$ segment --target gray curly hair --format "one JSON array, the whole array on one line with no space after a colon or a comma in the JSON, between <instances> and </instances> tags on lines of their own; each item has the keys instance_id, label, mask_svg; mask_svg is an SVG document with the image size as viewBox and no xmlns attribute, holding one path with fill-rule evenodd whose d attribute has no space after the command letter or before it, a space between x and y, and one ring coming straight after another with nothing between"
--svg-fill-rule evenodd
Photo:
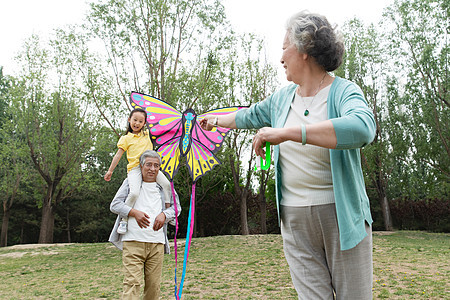
<instances>
[{"instance_id":1,"label":"gray curly hair","mask_svg":"<svg viewBox=\"0 0 450 300\"><path fill-rule=\"evenodd\" d=\"M314 58L319 65L323 67L327 71L334 71L340 66L343 60L344 50L344 45L342 36L328 21L324 16L317 14L310 13L306 11L302 11L293 15L287 22L286 29L288 32L289 41L294 44L300 53L305 53Z\"/></svg>"}]
</instances>

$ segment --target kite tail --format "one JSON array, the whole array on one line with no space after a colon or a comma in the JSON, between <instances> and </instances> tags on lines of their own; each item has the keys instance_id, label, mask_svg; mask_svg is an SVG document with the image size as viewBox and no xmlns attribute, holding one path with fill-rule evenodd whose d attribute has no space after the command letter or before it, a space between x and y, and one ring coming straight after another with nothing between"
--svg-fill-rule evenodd
<instances>
[{"instance_id":1,"label":"kite tail","mask_svg":"<svg viewBox=\"0 0 450 300\"><path fill-rule=\"evenodd\" d=\"M190 205L188 220L188 227L187 231L185 248L183 266L182 277L180 281L180 286L178 294L176 292L176 299L178 300L181 298L182 292L187 266L192 237L194 224L195 206L195 190L196 182L194 182L192 186L192 189Z\"/></svg>"},{"instance_id":2,"label":"kite tail","mask_svg":"<svg viewBox=\"0 0 450 300\"><path fill-rule=\"evenodd\" d=\"M175 278L174 276L175 284L175 296L177 300L179 299L177 295L177 242L176 240L178 232L178 226L179 228L178 221L178 207L176 199L173 181L170 181L173 200L175 211L175 228L174 245L175 265Z\"/></svg>"}]
</instances>

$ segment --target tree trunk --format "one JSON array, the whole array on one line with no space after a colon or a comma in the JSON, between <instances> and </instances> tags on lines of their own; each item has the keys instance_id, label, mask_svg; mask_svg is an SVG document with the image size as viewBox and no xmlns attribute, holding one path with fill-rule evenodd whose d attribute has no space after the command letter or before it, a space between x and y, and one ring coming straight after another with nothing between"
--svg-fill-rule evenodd
<instances>
[{"instance_id":1,"label":"tree trunk","mask_svg":"<svg viewBox=\"0 0 450 300\"><path fill-rule=\"evenodd\" d=\"M236 167L235 163L234 158L231 154L229 158L232 174L233 175L234 187L235 193L239 200L240 206L240 216L241 234L244 235L248 235L249 233L247 218L247 199L248 191L244 188L240 186L239 181L239 167Z\"/></svg>"},{"instance_id":2,"label":"tree trunk","mask_svg":"<svg viewBox=\"0 0 450 300\"><path fill-rule=\"evenodd\" d=\"M0 247L6 247L7 245L7 236L9 223L10 213L10 209L4 206L4 210L2 224L1 234L0 243Z\"/></svg>"},{"instance_id":3,"label":"tree trunk","mask_svg":"<svg viewBox=\"0 0 450 300\"><path fill-rule=\"evenodd\" d=\"M386 195L384 182L381 177L379 175L376 181L377 192L381 209L384 223L384 229L387 231L391 231L393 230L393 226L392 221L388 200Z\"/></svg>"},{"instance_id":4,"label":"tree trunk","mask_svg":"<svg viewBox=\"0 0 450 300\"><path fill-rule=\"evenodd\" d=\"M377 167L379 171L371 171L369 168L369 172L372 183L375 186L379 201L382 212L383 219L384 223L384 229L387 231L392 231L393 229L392 219L389 206L389 202L386 195L386 191L387 181L381 171L382 169L382 161L377 154L375 158L375 162ZM361 154L362 159L365 165L368 167L367 161L365 155ZM377 142L377 137L376 135L374 142Z\"/></svg>"},{"instance_id":5,"label":"tree trunk","mask_svg":"<svg viewBox=\"0 0 450 300\"><path fill-rule=\"evenodd\" d=\"M379 170L376 174L376 186L380 204L382 212L384 223L384 227L386 231L392 231L393 227L389 204L386 194L386 188L387 184L384 176L382 172L382 162L380 156L376 155L375 160Z\"/></svg>"},{"instance_id":6,"label":"tree trunk","mask_svg":"<svg viewBox=\"0 0 450 300\"><path fill-rule=\"evenodd\" d=\"M71 243L71 231L70 220L70 216L69 209L67 209L66 212L67 231L67 242L70 243Z\"/></svg>"},{"instance_id":7,"label":"tree trunk","mask_svg":"<svg viewBox=\"0 0 450 300\"><path fill-rule=\"evenodd\" d=\"M267 224L266 226L267 220L267 212L266 210L267 208L265 195L263 194L259 194L258 197L259 204L260 210L260 218L261 234L267 234Z\"/></svg>"},{"instance_id":8,"label":"tree trunk","mask_svg":"<svg viewBox=\"0 0 450 300\"><path fill-rule=\"evenodd\" d=\"M19 244L24 244L24 225L25 227L23 220L21 223L20 237Z\"/></svg>"},{"instance_id":9,"label":"tree trunk","mask_svg":"<svg viewBox=\"0 0 450 300\"><path fill-rule=\"evenodd\" d=\"M23 175L21 174L16 174L14 188L13 186L12 194L8 199L7 195L6 198L3 202L3 212L4 212L3 216L1 233L0 240L0 247L6 247L7 245L9 222L9 220L12 206L20 184L21 179ZM14 164L16 161L14 158L13 160ZM8 195L8 191L6 194Z\"/></svg>"},{"instance_id":10,"label":"tree trunk","mask_svg":"<svg viewBox=\"0 0 450 300\"><path fill-rule=\"evenodd\" d=\"M393 225L390 211L388 199L387 199L386 195L382 195L379 200L380 202L382 213L384 221L384 226L386 231L392 231L393 229Z\"/></svg>"},{"instance_id":11,"label":"tree trunk","mask_svg":"<svg viewBox=\"0 0 450 300\"><path fill-rule=\"evenodd\" d=\"M45 199L44 202L42 209L42 217L40 229L40 233L38 243L41 244L49 243L53 243L53 239L54 219L54 215L53 208L51 204L51 199Z\"/></svg>"},{"instance_id":12,"label":"tree trunk","mask_svg":"<svg viewBox=\"0 0 450 300\"><path fill-rule=\"evenodd\" d=\"M241 234L244 235L249 235L248 221L247 216L247 198L248 192L249 191L245 190L243 191L242 191L240 199L240 212L241 230Z\"/></svg>"}]
</instances>

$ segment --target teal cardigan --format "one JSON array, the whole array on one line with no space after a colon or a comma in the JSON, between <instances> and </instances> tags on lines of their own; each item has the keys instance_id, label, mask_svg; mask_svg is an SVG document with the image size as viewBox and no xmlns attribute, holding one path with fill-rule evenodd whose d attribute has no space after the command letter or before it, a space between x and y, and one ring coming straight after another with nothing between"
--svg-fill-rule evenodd
<instances>
[{"instance_id":1,"label":"teal cardigan","mask_svg":"<svg viewBox=\"0 0 450 300\"><path fill-rule=\"evenodd\" d=\"M367 105L361 89L355 84L342 78L336 77L331 86L327 102L327 110L328 118L332 121L336 135L337 141L336 149L330 149L330 159L336 210L340 237L341 250L347 250L356 246L367 234L365 228L365 222L371 225L373 221L371 216L369 200L366 193L363 175L361 167L360 148L370 143L374 139L376 126L373 114ZM238 128L260 128L264 127L283 128L289 112L290 106L295 94L296 84L292 84L281 89L262 101L253 105L249 108L238 111L235 120ZM276 200L279 218L279 204L282 197L281 190L282 183L281 176L282 171L279 164L279 146L275 146L274 151L276 190Z\"/></svg>"}]
</instances>

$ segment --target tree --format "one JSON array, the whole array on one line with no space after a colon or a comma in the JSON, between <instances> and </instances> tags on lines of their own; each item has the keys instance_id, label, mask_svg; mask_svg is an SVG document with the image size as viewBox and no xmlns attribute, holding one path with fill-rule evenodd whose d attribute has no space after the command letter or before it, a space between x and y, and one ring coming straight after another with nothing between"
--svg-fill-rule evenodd
<instances>
[{"instance_id":1,"label":"tree","mask_svg":"<svg viewBox=\"0 0 450 300\"><path fill-rule=\"evenodd\" d=\"M383 87L385 80L383 76L386 70L384 63L385 61L380 43L380 35L375 29L374 25L366 26L358 19L353 19L345 24L344 29L346 50L343 63L336 73L338 75L346 78L358 84L361 88L369 105L372 109L376 124L376 134L372 143L364 148L362 152L362 160L366 176L366 180L370 181L370 187L376 191L376 196L381 209L385 230L393 230L392 218L390 211L387 191L388 187L391 164L388 153L389 144L387 132L385 126L386 100L383 96Z\"/></svg>"},{"instance_id":2,"label":"tree","mask_svg":"<svg viewBox=\"0 0 450 300\"><path fill-rule=\"evenodd\" d=\"M55 39L49 42L49 47L42 47L38 36L33 36L25 43L23 52L19 58L23 69L22 74L19 78L20 84L12 93L13 105L17 108L16 121L20 129L24 132L27 145L32 164L41 177L40 183L45 191L45 195L39 205L42 209L42 216L38 243L53 243L55 207L60 204L74 192L82 179L83 160L90 147L93 131L83 104L87 102L79 86L80 79L72 62L79 58L72 56L70 49L78 46L74 41L72 34L57 30Z\"/></svg>"},{"instance_id":3,"label":"tree","mask_svg":"<svg viewBox=\"0 0 450 300\"><path fill-rule=\"evenodd\" d=\"M386 10L384 21L386 28L390 29L386 36L388 40L388 50L394 58L395 66L395 72L390 78L388 91L390 100L389 113L389 135L400 143L391 145L393 156L404 168L396 170L397 181L396 190L397 195L413 199L420 199L437 197L443 199L448 199L450 188L450 132L449 95L450 85L448 60L450 47L448 41L449 28L448 21L449 3L445 0L397 1Z\"/></svg>"},{"instance_id":4,"label":"tree","mask_svg":"<svg viewBox=\"0 0 450 300\"><path fill-rule=\"evenodd\" d=\"M270 93L274 91L275 83L275 72L273 67L265 61L264 54L263 41L257 38L252 34L242 36L238 39L240 52L231 52L230 63L229 63L231 70L228 74L230 85L229 95L230 99L236 99L240 105L250 105L266 98ZM252 193L252 187L254 164L254 156L251 152L251 142L254 131L245 130L233 133L229 146L234 153L229 159L232 170L235 194L240 204L240 213L241 233L245 235L249 233L247 213L248 213L247 201ZM265 193L265 188L260 186L260 193ZM262 181L262 185L268 182ZM266 208L263 205L261 209Z\"/></svg>"},{"instance_id":5,"label":"tree","mask_svg":"<svg viewBox=\"0 0 450 300\"><path fill-rule=\"evenodd\" d=\"M12 207L19 193L19 187L26 175L28 168L26 162L25 149L26 145L22 136L18 132L14 131L12 124L8 124L0 129L0 134L2 142L0 149L0 174L2 181L0 187L2 202L3 213L0 246L3 247L7 246L8 240L8 233L9 221Z\"/></svg>"},{"instance_id":6,"label":"tree","mask_svg":"<svg viewBox=\"0 0 450 300\"><path fill-rule=\"evenodd\" d=\"M193 98L199 97L201 92L204 88L189 91L188 96L183 93L183 87L177 86L188 81L197 81L201 78L204 86L207 77L200 78L198 71L208 69L210 53L214 53L222 47L229 31L222 4L218 1L205 1L167 0L163 1L135 0L120 1L116 0L110 0L91 4L91 10L88 19L90 32L100 39L105 46L109 65L115 78L116 87L120 92L123 107L130 109L128 102L128 93L134 90L150 94L167 102L177 107L183 106L187 108ZM183 70L181 78L178 74Z\"/></svg>"},{"instance_id":7,"label":"tree","mask_svg":"<svg viewBox=\"0 0 450 300\"><path fill-rule=\"evenodd\" d=\"M0 247L5 247L8 243L8 230L12 207L19 193L19 187L21 182L27 173L27 165L25 161L24 149L26 144L24 142L23 136L17 129L17 125L12 117L14 113L14 107L8 105L10 90L16 81L11 77L3 75L2 68L0 68L0 176L2 179L0 186L3 213L0 240Z\"/></svg>"}]
</instances>

